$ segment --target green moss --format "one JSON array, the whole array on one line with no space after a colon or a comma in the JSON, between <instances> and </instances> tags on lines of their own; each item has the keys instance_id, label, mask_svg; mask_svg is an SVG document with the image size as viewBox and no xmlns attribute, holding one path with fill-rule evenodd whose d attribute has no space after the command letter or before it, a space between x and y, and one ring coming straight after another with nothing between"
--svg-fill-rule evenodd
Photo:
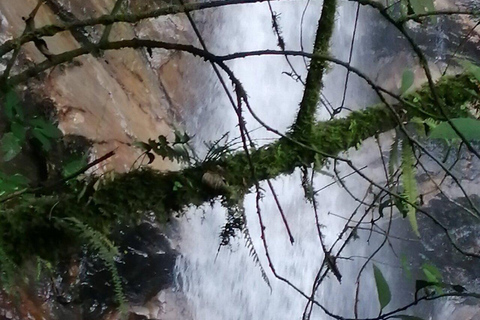
<instances>
[{"instance_id":1,"label":"green moss","mask_svg":"<svg viewBox=\"0 0 480 320\"><path fill-rule=\"evenodd\" d=\"M308 74L306 79L304 92L297 117L292 129L292 136L296 139L302 142L310 137L315 120L315 115L320 99L320 92L323 86L323 78L327 65L327 60L315 58L311 58ZM317 28L313 51L314 54L322 54L326 55L330 46L330 40L332 36L334 27L336 7L336 0L324 0L322 7L322 11Z\"/></svg>"},{"instance_id":2,"label":"green moss","mask_svg":"<svg viewBox=\"0 0 480 320\"><path fill-rule=\"evenodd\" d=\"M142 219L146 213L154 213L159 221L166 222L173 212L180 212L190 205L199 205L219 197L223 198L225 203L237 203L255 183L255 179L264 180L291 173L298 166L324 162L326 158L309 149L302 148L288 139L283 138L271 144L251 151L251 160L255 165L255 177L252 176L249 166L249 160L244 153L230 154L218 162L206 163L177 172L161 172L149 169L142 169L115 175L114 179L74 181L58 189L48 190L41 194L26 194L1 204L0 209L0 241L3 245L3 251L17 263L36 255L50 261L57 259L63 253L68 253L68 249L76 246L83 241L73 232L57 222L67 217L72 217L108 236L118 225L133 225ZM379 133L394 129L397 125L396 119L389 109L380 104L361 111L354 111L346 118L317 123L313 128L313 132L304 143L323 153L333 155L359 145L366 139ZM449 115L458 116L466 112L463 107L466 103L477 102L478 84L467 75L453 77L446 77L437 84L437 89L441 98L449 108ZM427 87L422 87L418 92L405 98L413 104L393 106L402 116L402 120L407 120L413 117L425 118L424 109L433 115L439 114ZM220 173L225 180L228 188L213 188L202 181L203 173L220 168Z\"/></svg>"}]
</instances>

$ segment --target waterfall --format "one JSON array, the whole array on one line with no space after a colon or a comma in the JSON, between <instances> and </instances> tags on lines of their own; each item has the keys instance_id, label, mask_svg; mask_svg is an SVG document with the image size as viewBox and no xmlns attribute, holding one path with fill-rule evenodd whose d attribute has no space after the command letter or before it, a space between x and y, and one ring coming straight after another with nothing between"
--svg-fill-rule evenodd
<instances>
[{"instance_id":1,"label":"waterfall","mask_svg":"<svg viewBox=\"0 0 480 320\"><path fill-rule=\"evenodd\" d=\"M300 319L307 301L287 285L276 279L268 267L260 237L260 228L255 208L255 195L249 195L245 200L248 227L261 262L268 275L272 289L263 281L260 269L254 262L242 238L235 239L230 247L221 248L217 256L219 233L225 221L225 210L217 204L188 212L181 224L181 256L177 267L182 283L182 288L192 304L195 319ZM261 205L269 251L277 272L290 280L303 291L310 294L314 278L323 260L323 253L319 243L312 206L305 201L299 171L290 176L277 178L273 183L296 242L292 246L272 196L267 190ZM302 84L285 75L281 71L290 71L284 57L254 57L235 61L229 65L244 85L255 112L270 125L284 132L293 121L303 90ZM212 35L208 37L213 52L228 53L249 50L276 49L276 39L271 27L270 11L267 4L248 5L221 9ZM213 75L209 74L208 81L215 84L196 105L197 111L186 129L196 134L197 141L213 141L229 130L231 137L238 136L237 120L233 111ZM358 205L339 185L333 185L317 195L320 218L327 244L331 244L341 232L345 221L336 215L348 217ZM343 280L341 285L332 275L328 277L315 296L332 311L341 314L351 314L353 309L355 274L349 263L338 261ZM300 21L307 1L271 3L279 16L287 48L300 50ZM356 7L347 3L340 6L333 43L333 51L339 58L347 60ZM315 29L321 10L320 2L310 2L306 11L303 23L303 44L306 51L311 51ZM327 77L325 93L330 102L339 105L342 94L345 71L334 67ZM378 153L368 152L375 145L371 144L354 153L359 166L373 162L378 158ZM357 177L346 180L352 192L361 197L369 185ZM372 315L379 311L376 300L366 297L361 303L363 312ZM291 58L292 63L297 71L304 77L307 69L302 58ZM318 174L314 185L319 188L333 182L331 176ZM369 295L375 291L371 276L361 289ZM252 133L253 138L273 138L264 130L257 130ZM246 119L250 130L260 126L247 114ZM366 255L368 249L356 246L354 255ZM324 317L322 312L314 309L313 318ZM347 168L342 168L343 175L350 172ZM349 92L355 92L356 88L349 87ZM319 117L329 116L323 111Z\"/></svg>"},{"instance_id":2,"label":"waterfall","mask_svg":"<svg viewBox=\"0 0 480 320\"><path fill-rule=\"evenodd\" d=\"M219 233L225 222L226 210L217 203L190 210L180 221L180 248L181 256L177 262L179 289L184 292L191 306L194 319L230 320L239 319L301 319L307 300L285 283L275 278L266 261L255 204L255 194L249 194L245 200L247 223L257 253L270 281L271 290L263 280L261 271L252 258L241 235L234 239L229 247L219 248ZM301 185L300 173L297 169L292 175L279 177L272 181L291 229L295 242L291 244L273 197L266 183L261 184L265 195L261 202L261 206L268 248L276 271L310 296L314 279L324 258L317 233L313 208L306 200ZM292 71L283 56L251 57L230 62L229 66L244 85L254 110L266 123L283 132L293 123L303 91L303 85L283 73ZM213 53L222 54L250 50L277 49L267 3L223 8L206 14L205 20L209 21L203 29L209 48ZM237 118L214 74L206 67L196 71L200 94L196 96L193 114L187 121L187 131L195 134L198 149L204 149L203 141L214 141L229 131L229 138L238 137ZM358 231L359 240L349 244L340 256L354 260L337 260L342 279L341 284L331 273L321 285L314 297L330 311L343 316L353 316L356 278L359 270L368 255L375 250L382 238L367 231ZM316 1L289 1L271 4L279 16L284 38L288 49L299 50L302 13L308 4L303 21L303 43L305 51L310 52L322 4ZM359 205L337 182L317 194L319 217L327 247L331 246L343 229L346 221ZM375 42L366 31L372 17L372 12L361 10L352 64L359 67L372 77L378 77L382 68L371 54L371 44ZM396 254L386 245L376 257L375 262L389 282L396 299L388 308L398 307L412 298L402 294L413 288L404 285L403 272ZM337 13L336 25L331 54L347 62L357 7L354 3L342 2ZM380 181L384 175L377 144L370 138L357 150L349 150L348 155L359 169L365 166L364 173ZM372 267L368 265L362 277L359 299L359 315L365 317L378 316L379 308ZM347 93L346 106L356 109L366 106L376 99L369 88L352 74ZM326 78L324 95L335 106L339 106L342 98L346 71L333 65ZM349 191L359 198L363 198L369 188L369 183L357 175L344 179ZM276 137L260 127L247 112L245 117L252 136L261 145ZM331 167L316 176L314 183L316 189L331 184L333 171ZM303 58L290 58L293 65L302 78L307 74ZM330 319L320 308L314 308L311 319ZM391 136L387 134L381 136L383 151L388 150ZM352 172L348 167L339 165L341 176ZM318 118L328 118L328 113L321 107ZM400 223L399 232L407 235L405 224ZM353 217L358 218L363 210Z\"/></svg>"}]
</instances>

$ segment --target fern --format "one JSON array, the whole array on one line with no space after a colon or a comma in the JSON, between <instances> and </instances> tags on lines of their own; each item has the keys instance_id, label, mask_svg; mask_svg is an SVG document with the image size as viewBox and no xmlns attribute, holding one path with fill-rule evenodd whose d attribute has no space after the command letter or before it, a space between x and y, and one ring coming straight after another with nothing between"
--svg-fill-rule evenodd
<instances>
[{"instance_id":1,"label":"fern","mask_svg":"<svg viewBox=\"0 0 480 320\"><path fill-rule=\"evenodd\" d=\"M73 217L63 219L68 222L69 222L73 230L86 240L92 249L98 252L99 257L103 260L108 270L110 271L114 288L115 297L119 305L120 312L125 315L127 311L127 301L122 288L122 282L115 264L115 257L119 255L118 249L114 246L112 242L101 233L77 219Z\"/></svg>"},{"instance_id":2,"label":"fern","mask_svg":"<svg viewBox=\"0 0 480 320\"><path fill-rule=\"evenodd\" d=\"M249 253L253 260L255 264L259 267L261 274L262 278L271 290L271 286L267 275L261 263L258 255L254 246L252 238L246 225L246 219L245 210L241 201L243 200L239 200L239 202L235 204L227 203L229 202L223 204L227 207L227 221L222 230L220 234L221 242L219 247L219 251L222 246L226 246L230 243L230 239L235 237L238 230L242 232L246 247L249 249Z\"/></svg>"},{"instance_id":3,"label":"fern","mask_svg":"<svg viewBox=\"0 0 480 320\"><path fill-rule=\"evenodd\" d=\"M220 138L212 142L204 142L205 147L207 148L207 152L204 158L203 162L207 162L211 161L213 162L218 161L224 158L227 154L231 152L232 141L228 142L228 137L229 131L228 133L223 134ZM225 140L225 144L219 144Z\"/></svg>"},{"instance_id":4,"label":"fern","mask_svg":"<svg viewBox=\"0 0 480 320\"><path fill-rule=\"evenodd\" d=\"M247 227L245 225L242 231L242 232L244 236L245 242L246 247L250 250L250 255L252 258L255 264L259 267L261 274L262 278L271 290L272 289L267 274L260 261L249 232Z\"/></svg>"},{"instance_id":5,"label":"fern","mask_svg":"<svg viewBox=\"0 0 480 320\"><path fill-rule=\"evenodd\" d=\"M253 260L255 264L259 267L261 274L262 278L271 290L272 288L265 270L262 265L259 258L258 254L254 246L254 244L248 229L247 226L247 219L245 214L245 210L243 206L243 204L239 205L239 212L241 213L243 220L243 227L242 232L245 240L245 244L248 249L249 249L249 253Z\"/></svg>"},{"instance_id":6,"label":"fern","mask_svg":"<svg viewBox=\"0 0 480 320\"><path fill-rule=\"evenodd\" d=\"M398 163L399 143L398 133L397 135L396 133L394 140L394 141L391 146L389 154L388 170L389 176L390 174L390 179L392 179L395 172L395 169Z\"/></svg>"},{"instance_id":7,"label":"fern","mask_svg":"<svg viewBox=\"0 0 480 320\"><path fill-rule=\"evenodd\" d=\"M403 185L404 191L404 195L405 199L408 203L405 203L406 207L406 214L414 232L417 236L421 236L420 235L416 218L416 209L410 203L416 203L418 198L418 193L416 179L415 177L416 173L414 162L415 162L415 158L412 147L407 139L402 140L402 156L401 163L402 175L401 177Z\"/></svg>"}]
</instances>

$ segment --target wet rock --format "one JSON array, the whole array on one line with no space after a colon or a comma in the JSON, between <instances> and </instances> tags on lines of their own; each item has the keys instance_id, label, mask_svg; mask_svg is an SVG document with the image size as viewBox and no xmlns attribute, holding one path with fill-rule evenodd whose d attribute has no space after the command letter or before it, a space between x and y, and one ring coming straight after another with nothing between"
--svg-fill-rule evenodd
<instances>
[{"instance_id":1,"label":"wet rock","mask_svg":"<svg viewBox=\"0 0 480 320\"><path fill-rule=\"evenodd\" d=\"M455 249L448 237L439 227L435 225L425 217L420 220L422 233L422 237L425 249L424 253L436 266L441 266L446 282L454 284L467 284L471 290L477 285L479 285L480 271L475 259L467 256ZM480 224L477 218L474 217L441 195L440 197L431 201L427 211L435 217L442 225L448 229L451 237L459 247L466 252L480 253L480 243L478 236L480 233ZM458 198L453 200L466 207L470 206L465 198ZM477 207L480 205L480 197L473 195L470 197Z\"/></svg>"},{"instance_id":2,"label":"wet rock","mask_svg":"<svg viewBox=\"0 0 480 320\"><path fill-rule=\"evenodd\" d=\"M161 290L171 286L173 281L173 274L177 253L171 247L169 241L160 231L157 227L149 223L143 223L138 226L124 231L120 231L118 237L118 246L121 256L116 265L120 276L123 280L124 293L129 304L143 306ZM85 319L97 319L105 315L112 305L116 304L111 275L100 259L96 258L85 258L84 266L80 276L81 281L80 298Z\"/></svg>"}]
</instances>

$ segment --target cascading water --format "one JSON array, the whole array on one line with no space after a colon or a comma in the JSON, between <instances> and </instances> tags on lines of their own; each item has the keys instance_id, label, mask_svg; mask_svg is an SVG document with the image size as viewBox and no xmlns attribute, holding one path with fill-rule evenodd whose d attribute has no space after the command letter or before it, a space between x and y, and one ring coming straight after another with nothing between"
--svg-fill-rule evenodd
<instances>
[{"instance_id":1,"label":"cascading water","mask_svg":"<svg viewBox=\"0 0 480 320\"><path fill-rule=\"evenodd\" d=\"M257 253L270 281L271 290L263 280L260 269L253 260L241 236L231 241L230 247L223 247L218 251L220 240L218 235L225 222L225 209L217 204L190 211L180 221L180 246L181 258L177 261L178 285L188 298L194 319L300 319L306 307L306 299L285 283L275 278L266 261L255 204L255 193L245 198L247 224ZM305 199L298 170L291 175L279 177L273 182L293 235L295 242L291 244L273 197L266 184L262 183L265 197L260 201L268 248L276 271L310 296L315 276L321 266L324 257L317 233L313 208ZM284 57L254 57L233 61L229 65L244 86L255 111L266 123L283 132L293 123L303 91L302 84L281 72L292 72ZM229 7L207 13L209 22L203 29L210 51L219 54L264 49L276 49L276 38L271 29L271 18L267 3ZM195 134L198 150L203 148L202 141L214 141L228 131L230 138L238 136L237 118L214 74L205 70L197 71L197 78L202 94L195 97L195 111L187 120L187 131ZM358 271L368 255L376 249L381 237L358 231L361 241L349 243L341 257L355 257L354 261L336 260L343 279L341 283L331 274L322 284L314 297L331 312L344 316L353 316L355 296L355 283ZM356 211L358 204L340 184L336 183L317 194L319 219L328 249L344 229L346 219L356 212L354 219L360 217L364 209ZM310 51L321 7L319 2L294 1L271 4L279 15L288 49L300 50L300 33L303 9L308 5L303 22L303 43L305 51ZM347 62L355 18L356 4L345 2L340 5L333 38L332 54ZM384 174L377 146L371 138L357 151L350 150L349 154L358 169L367 166L363 172L381 182ZM361 11L352 63L373 77L378 76L382 67L362 58L370 55L368 44L375 40L362 41L364 28L372 17L370 13ZM359 300L359 316L378 316L379 309L372 269L369 264L362 279ZM386 247L375 258L394 292L401 293L404 289L400 266L394 252ZM345 105L355 110L375 100L372 92L355 75L351 75ZM341 105L346 71L334 66L327 76L324 95L335 106ZM348 190L359 198L364 198L370 184L357 175L344 180ZM245 114L247 124L258 144L268 143L274 136L260 127L249 114ZM314 183L316 190L333 182L332 167L322 174L317 174ZM295 69L303 77L307 74L303 58L290 58ZM409 301L410 297L399 295L389 308L393 308ZM330 318L318 308L314 308L311 319L325 319ZM382 136L383 151L388 149L389 134ZM341 176L352 172L345 166L339 165ZM323 108L318 118L329 118ZM408 234L403 227L401 233Z\"/></svg>"}]
</instances>

